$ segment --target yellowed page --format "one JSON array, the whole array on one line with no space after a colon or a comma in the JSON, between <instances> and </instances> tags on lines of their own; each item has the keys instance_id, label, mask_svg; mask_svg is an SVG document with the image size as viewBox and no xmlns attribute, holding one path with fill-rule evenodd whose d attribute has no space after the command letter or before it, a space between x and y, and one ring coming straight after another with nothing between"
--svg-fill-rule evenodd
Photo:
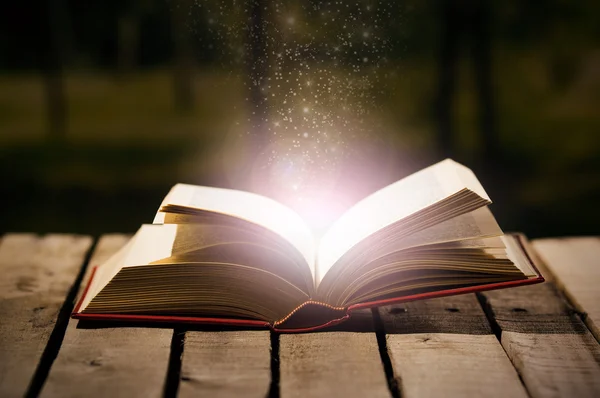
<instances>
[{"instance_id":1,"label":"yellowed page","mask_svg":"<svg viewBox=\"0 0 600 398\"><path fill-rule=\"evenodd\" d=\"M497 222L487 206L465 214L450 219L420 231L398 240L386 248L385 252L380 253L383 255L410 247L438 244L440 243L487 237L499 236L503 233Z\"/></svg>"},{"instance_id":2,"label":"yellowed page","mask_svg":"<svg viewBox=\"0 0 600 398\"><path fill-rule=\"evenodd\" d=\"M227 189L181 184L177 184L171 190L163 202L161 206L172 205L229 215L257 224L274 232L290 242L303 256L309 266L314 278L315 243L311 231L298 214L285 206L267 197L247 192ZM164 223L164 213L158 212L153 223Z\"/></svg>"},{"instance_id":3,"label":"yellowed page","mask_svg":"<svg viewBox=\"0 0 600 398\"><path fill-rule=\"evenodd\" d=\"M336 261L352 247L372 234L415 213L435 204L466 189L474 192L489 203L489 198L481 185L469 169L449 159L438 163L409 176L378 191L359 202L342 215L323 236L319 245L317 258L319 282Z\"/></svg>"},{"instance_id":4,"label":"yellowed page","mask_svg":"<svg viewBox=\"0 0 600 398\"><path fill-rule=\"evenodd\" d=\"M97 268L91 284L82 303L81 310L85 309L94 296L98 294L123 267L130 266L142 266L147 264L170 256L172 247L176 236L177 229L177 225L160 225L144 224L140 228L127 244Z\"/></svg>"},{"instance_id":5,"label":"yellowed page","mask_svg":"<svg viewBox=\"0 0 600 398\"><path fill-rule=\"evenodd\" d=\"M536 276L537 274L532 265L530 261L518 242L516 237L512 235L504 235L502 239L507 249L507 253L509 257L513 262L526 276L531 277Z\"/></svg>"},{"instance_id":6,"label":"yellowed page","mask_svg":"<svg viewBox=\"0 0 600 398\"><path fill-rule=\"evenodd\" d=\"M80 309L81 310L85 309L94 296L96 296L117 273L122 267L126 257L133 245L135 238L135 234L120 250L115 253L107 260L96 268L94 275L83 299Z\"/></svg>"},{"instance_id":7,"label":"yellowed page","mask_svg":"<svg viewBox=\"0 0 600 398\"><path fill-rule=\"evenodd\" d=\"M123 266L142 266L171 256L172 252L172 248L177 234L177 225L173 224L158 225L148 224L144 224L136 234L136 240L132 248L124 260Z\"/></svg>"},{"instance_id":8,"label":"yellowed page","mask_svg":"<svg viewBox=\"0 0 600 398\"><path fill-rule=\"evenodd\" d=\"M321 287L325 289L334 281L344 274L344 269L353 269L361 264L369 263L393 253L412 248L417 247L427 250L432 246L452 247L451 243L461 246L457 241L470 241L475 238L496 237L502 235L502 231L488 208L484 207L471 212L464 214L401 238L396 240L392 238L387 242L377 242L372 245L373 250L362 252L359 256L351 258L345 268L330 272L321 279ZM494 242L505 248L499 237L497 241L489 241L490 245ZM484 240L481 238L481 245L485 245Z\"/></svg>"}]
</instances>

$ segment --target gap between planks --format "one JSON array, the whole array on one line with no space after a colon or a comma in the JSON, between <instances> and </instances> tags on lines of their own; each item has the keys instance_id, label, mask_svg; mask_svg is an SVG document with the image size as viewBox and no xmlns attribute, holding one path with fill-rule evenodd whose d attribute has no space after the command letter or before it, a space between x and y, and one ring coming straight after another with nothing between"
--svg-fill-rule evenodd
<instances>
[{"instance_id":1,"label":"gap between planks","mask_svg":"<svg viewBox=\"0 0 600 398\"><path fill-rule=\"evenodd\" d=\"M502 397L506 396L526 398L527 393L517 373L497 339L493 334L489 324L474 294L438 298L392 305L378 309L380 318L386 333L387 347L394 372L399 376L400 391L403 397L454 397L479 396Z\"/></svg>"},{"instance_id":2,"label":"gap between planks","mask_svg":"<svg viewBox=\"0 0 600 398\"><path fill-rule=\"evenodd\" d=\"M42 397L117 396L128 396L161 397L165 392L173 330L138 326L134 327L122 327L113 323L103 326L97 323L89 324L72 319L69 320L63 343L41 392ZM124 235L105 235L100 239L90 262L91 266L101 263L125 244L129 237Z\"/></svg>"},{"instance_id":3,"label":"gap between planks","mask_svg":"<svg viewBox=\"0 0 600 398\"><path fill-rule=\"evenodd\" d=\"M179 391L179 396L184 397L206 394L217 394L221 396L237 396L241 395L261 397L318 396L391 396L389 390L370 311L362 311L343 328L361 331L342 331L334 329L318 333L296 334L278 334L267 331L192 331L186 332Z\"/></svg>"},{"instance_id":4,"label":"gap between planks","mask_svg":"<svg viewBox=\"0 0 600 398\"><path fill-rule=\"evenodd\" d=\"M3 275L0 284L0 319L4 320L0 325L0 393L2 397L24 396L36 396L59 349L77 285L81 277L82 264L92 244L91 237L60 234L50 234L42 237L32 234L6 234L0 243L0 271Z\"/></svg>"},{"instance_id":5,"label":"gap between planks","mask_svg":"<svg viewBox=\"0 0 600 398\"><path fill-rule=\"evenodd\" d=\"M481 303L504 349L518 371L531 397L558 397L562 396L595 397L600 396L600 346L569 302L558 290L553 276L538 259L537 264L548 281L543 284L478 293ZM583 265L574 260L578 256L572 256L569 266L574 270Z\"/></svg>"},{"instance_id":6,"label":"gap between planks","mask_svg":"<svg viewBox=\"0 0 600 398\"><path fill-rule=\"evenodd\" d=\"M549 275L569 301L577 310L585 323L598 342L600 342L600 290L598 286L600 282L600 237L583 237L579 238L563 238L541 239L533 241L533 246L549 272Z\"/></svg>"}]
</instances>

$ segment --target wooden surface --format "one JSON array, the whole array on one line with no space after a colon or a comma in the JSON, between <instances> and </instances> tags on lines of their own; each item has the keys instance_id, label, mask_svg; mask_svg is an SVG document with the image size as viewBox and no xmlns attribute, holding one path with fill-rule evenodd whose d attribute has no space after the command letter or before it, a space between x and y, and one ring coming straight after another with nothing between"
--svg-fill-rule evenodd
<instances>
[{"instance_id":1,"label":"wooden surface","mask_svg":"<svg viewBox=\"0 0 600 398\"><path fill-rule=\"evenodd\" d=\"M556 283L576 309L584 315L584 320L596 339L600 342L600 238L595 237L587 238L541 239L534 242L534 246L540 257L548 269L555 278Z\"/></svg>"},{"instance_id":2,"label":"wooden surface","mask_svg":"<svg viewBox=\"0 0 600 398\"><path fill-rule=\"evenodd\" d=\"M398 377L402 397L462 397L467 396L528 397L518 375L495 336L479 303L474 294L441 298L395 305L378 309L387 337L387 346L396 377Z\"/></svg>"},{"instance_id":3,"label":"wooden surface","mask_svg":"<svg viewBox=\"0 0 600 398\"><path fill-rule=\"evenodd\" d=\"M41 393L42 397L76 397L89 396L128 397L136 396L145 397L160 397L163 393L169 359L172 331L167 329L132 327L78 328L78 320L70 319L62 346ZM127 241L128 237L123 235L109 235L101 239L90 262L92 265L101 263L114 253Z\"/></svg>"},{"instance_id":4,"label":"wooden surface","mask_svg":"<svg viewBox=\"0 0 600 398\"><path fill-rule=\"evenodd\" d=\"M26 393L46 348L57 321L60 310L81 268L84 258L92 243L92 239L84 236L52 235L41 237L30 234L13 234L3 238L0 244L0 330L0 397L21 397Z\"/></svg>"},{"instance_id":5,"label":"wooden surface","mask_svg":"<svg viewBox=\"0 0 600 398\"><path fill-rule=\"evenodd\" d=\"M236 396L268 397L345 396L425 397L429 396L600 397L600 346L598 342L600 274L600 238L545 239L533 243L548 268L543 271L550 281L546 284L402 304L357 313L352 321L319 333L279 335L266 331L230 330L207 327L192 330L166 325L147 326L139 325L94 324L70 320L68 316L81 280L92 239L83 236L12 234L3 237L0 243L0 385L0 396L109 396L113 397ZM100 263L125 243L127 236L111 235L99 240L89 264Z\"/></svg>"},{"instance_id":6,"label":"wooden surface","mask_svg":"<svg viewBox=\"0 0 600 398\"><path fill-rule=\"evenodd\" d=\"M329 333L319 333L284 335L280 336L281 395L293 397L316 396L328 397L337 396L357 396L388 397L389 393L375 333L339 332Z\"/></svg>"},{"instance_id":7,"label":"wooden surface","mask_svg":"<svg viewBox=\"0 0 600 398\"><path fill-rule=\"evenodd\" d=\"M179 397L208 396L216 392L225 397L236 397L242 395L250 397L265 397L269 391L271 375L270 333L266 331L194 332L186 332L179 393Z\"/></svg>"},{"instance_id":8,"label":"wooden surface","mask_svg":"<svg viewBox=\"0 0 600 398\"><path fill-rule=\"evenodd\" d=\"M558 292L554 283L551 279L545 283L513 289L508 289L486 292L482 294L495 327L501 337L501 343L522 378L531 397L557 397L570 396L579 398L600 396L600 347L579 316Z\"/></svg>"}]
</instances>

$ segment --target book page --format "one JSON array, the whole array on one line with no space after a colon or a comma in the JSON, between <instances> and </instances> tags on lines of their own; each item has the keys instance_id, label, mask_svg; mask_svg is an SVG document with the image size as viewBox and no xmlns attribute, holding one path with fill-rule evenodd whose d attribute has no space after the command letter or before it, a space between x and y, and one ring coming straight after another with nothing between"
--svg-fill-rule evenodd
<instances>
[{"instance_id":1,"label":"book page","mask_svg":"<svg viewBox=\"0 0 600 398\"><path fill-rule=\"evenodd\" d=\"M250 233L240 229L238 236L232 235L233 227L205 224L156 224L142 226L125 247L98 268L80 308L80 312L121 313L171 314L241 316L274 321L283 317L311 296L313 282L304 262L301 268L269 241L262 242Z\"/></svg>"},{"instance_id":2,"label":"book page","mask_svg":"<svg viewBox=\"0 0 600 398\"><path fill-rule=\"evenodd\" d=\"M124 266L139 266L171 255L171 249L176 235L177 229L177 225L158 225L144 224L138 230L134 236L118 251L105 262L97 267L93 279L83 300L81 308L83 311L95 295L99 293Z\"/></svg>"},{"instance_id":3,"label":"book page","mask_svg":"<svg viewBox=\"0 0 600 398\"><path fill-rule=\"evenodd\" d=\"M313 236L309 228L297 213L285 206L267 197L247 192L228 189L189 185L185 184L177 184L171 190L163 202L161 208L165 206L179 206L191 209L225 214L257 224L274 232L288 241L300 252L310 267L314 278L315 245ZM165 213L158 212L153 223L163 223L165 219Z\"/></svg>"},{"instance_id":4,"label":"book page","mask_svg":"<svg viewBox=\"0 0 600 398\"><path fill-rule=\"evenodd\" d=\"M361 268L370 268L380 260L396 253L400 256L408 251L412 253L418 250L423 253L430 250L438 250L446 248L468 247L477 248L501 248L504 253L506 248L499 237L503 234L487 205L469 213L463 214L432 226L405 236L397 237L393 235L377 239L374 243L369 238L361 242L356 246L361 248L344 263L342 267L335 267L323 276L319 285L319 295L325 295L330 290L340 285L350 284Z\"/></svg>"},{"instance_id":5,"label":"book page","mask_svg":"<svg viewBox=\"0 0 600 398\"><path fill-rule=\"evenodd\" d=\"M389 254L410 248L418 247L443 244L442 243L463 241L478 238L496 237L504 234L487 206L465 214L450 219L399 239L393 239L388 243L382 242L377 246L374 254L378 257L382 257ZM360 260L365 261L373 261L372 257L365 256ZM501 244L501 239L497 241ZM423 247L423 251L428 249Z\"/></svg>"},{"instance_id":6,"label":"book page","mask_svg":"<svg viewBox=\"0 0 600 398\"><path fill-rule=\"evenodd\" d=\"M136 234L135 243L124 260L123 266L139 266L148 264L171 256L174 242L177 235L178 226L174 224L168 225L163 225L143 224Z\"/></svg>"},{"instance_id":7,"label":"book page","mask_svg":"<svg viewBox=\"0 0 600 398\"><path fill-rule=\"evenodd\" d=\"M447 159L434 165L413 174L378 191L359 202L342 215L323 236L319 245L317 259L317 281L319 282L340 257L355 245L374 233L409 216L425 209L466 189L476 194L488 204L491 202L480 183L469 169L449 159Z\"/></svg>"},{"instance_id":8,"label":"book page","mask_svg":"<svg viewBox=\"0 0 600 398\"><path fill-rule=\"evenodd\" d=\"M293 246L278 235L262 227L257 230L249 228L247 224L228 225L199 222L195 223L155 225L155 227L176 227L176 235L173 241L170 237L165 237L164 241L172 240L172 246L169 255L158 260L154 258L145 260L152 264L171 264L209 262L235 264L265 270L278 276L310 294L314 291L314 279L302 256ZM149 256L145 252L142 256ZM163 245L162 241L157 245Z\"/></svg>"},{"instance_id":9,"label":"book page","mask_svg":"<svg viewBox=\"0 0 600 398\"><path fill-rule=\"evenodd\" d=\"M477 238L484 238L498 236L504 234L488 207L486 206L469 213L464 214L450 219L410 235L402 239L395 240L380 253L382 255L411 247L445 243Z\"/></svg>"},{"instance_id":10,"label":"book page","mask_svg":"<svg viewBox=\"0 0 600 398\"><path fill-rule=\"evenodd\" d=\"M514 263L526 276L531 277L539 276L538 275L527 256L518 242L516 236L512 235L504 235L502 239L507 248L507 252L509 257Z\"/></svg>"}]
</instances>

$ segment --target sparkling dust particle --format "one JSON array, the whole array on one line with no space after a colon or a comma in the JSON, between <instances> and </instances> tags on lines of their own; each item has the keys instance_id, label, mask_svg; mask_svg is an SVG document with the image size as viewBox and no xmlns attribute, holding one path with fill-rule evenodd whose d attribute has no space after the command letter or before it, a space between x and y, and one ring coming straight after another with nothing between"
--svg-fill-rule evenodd
<instances>
[{"instance_id":1,"label":"sparkling dust particle","mask_svg":"<svg viewBox=\"0 0 600 398\"><path fill-rule=\"evenodd\" d=\"M239 122L247 134L254 134L258 131L267 137L269 142L268 159L273 168L273 174L294 191L301 192L319 176L325 176L337 167L349 151L348 143L357 137L366 136L376 127L365 122L376 107L381 85L381 80L394 45L389 39L399 16L397 2L380 1L323 1L317 2L297 1L242 1L218 2L207 0L197 0L194 6L197 29L208 30L213 44L223 68L246 77L242 79L248 93L260 92L263 98L264 117L256 118L260 113L251 94L246 94L247 107L253 116ZM264 51L260 58L251 63L253 46L258 39ZM257 3L261 6L262 26L256 28L252 13ZM247 78L248 70L260 69L259 78Z\"/></svg>"}]
</instances>

